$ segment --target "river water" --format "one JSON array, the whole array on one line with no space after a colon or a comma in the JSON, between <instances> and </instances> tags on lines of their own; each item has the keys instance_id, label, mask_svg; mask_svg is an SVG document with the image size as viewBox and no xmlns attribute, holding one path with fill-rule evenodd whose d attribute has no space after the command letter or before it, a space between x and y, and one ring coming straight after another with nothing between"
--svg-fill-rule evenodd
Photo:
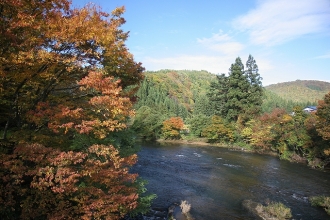
<instances>
[{"instance_id":1,"label":"river water","mask_svg":"<svg viewBox=\"0 0 330 220\"><path fill-rule=\"evenodd\" d=\"M280 160L276 157L207 146L197 146L181 144L154 144L142 144L142 150L138 153L139 159L132 171L137 173L148 182L147 188L149 193L155 193L158 197L153 201L152 207L168 207L174 203L179 203L184 200L191 204L191 213L195 220L246 219L255 219L242 206L242 200L249 199L264 204L268 201L280 202L291 208L293 219L330 219L328 215L321 208L313 207L308 202L308 196L323 195L330 196L330 172L310 169L305 165L292 163Z\"/></svg>"}]
</instances>

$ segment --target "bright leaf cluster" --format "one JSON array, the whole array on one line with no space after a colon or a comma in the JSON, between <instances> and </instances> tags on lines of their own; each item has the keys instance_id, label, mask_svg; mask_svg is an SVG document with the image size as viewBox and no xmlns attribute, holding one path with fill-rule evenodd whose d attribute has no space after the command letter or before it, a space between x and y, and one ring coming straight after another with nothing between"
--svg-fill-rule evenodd
<instances>
[{"instance_id":1,"label":"bright leaf cluster","mask_svg":"<svg viewBox=\"0 0 330 220\"><path fill-rule=\"evenodd\" d=\"M171 117L170 119L166 120L163 122L162 133L165 139L180 139L181 137L180 132L184 127L184 123L181 117Z\"/></svg>"}]
</instances>

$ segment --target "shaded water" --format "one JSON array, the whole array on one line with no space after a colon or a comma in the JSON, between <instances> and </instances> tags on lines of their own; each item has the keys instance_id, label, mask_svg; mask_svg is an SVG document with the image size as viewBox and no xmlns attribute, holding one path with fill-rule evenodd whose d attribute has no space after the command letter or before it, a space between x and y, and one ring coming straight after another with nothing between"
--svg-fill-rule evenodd
<instances>
[{"instance_id":1,"label":"shaded water","mask_svg":"<svg viewBox=\"0 0 330 220\"><path fill-rule=\"evenodd\" d=\"M182 200L186 200L192 205L191 213L196 220L243 219L254 219L241 205L243 200L248 199L262 203L269 201L281 202L292 209L293 219L330 219L321 208L311 207L308 201L308 196L321 195L330 196L330 172L312 170L304 165L281 161L275 157L235 151L216 147L164 144L143 144L142 150L138 153L139 159L133 170L149 182L147 186L148 192L158 194L153 204L154 207L167 207L174 203L178 203Z\"/></svg>"}]
</instances>

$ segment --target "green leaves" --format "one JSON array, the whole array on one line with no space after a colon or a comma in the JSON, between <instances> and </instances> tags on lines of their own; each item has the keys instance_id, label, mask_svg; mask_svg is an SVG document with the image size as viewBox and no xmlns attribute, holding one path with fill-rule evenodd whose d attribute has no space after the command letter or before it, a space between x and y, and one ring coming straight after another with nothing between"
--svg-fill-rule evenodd
<instances>
[{"instance_id":1,"label":"green leaves","mask_svg":"<svg viewBox=\"0 0 330 220\"><path fill-rule=\"evenodd\" d=\"M219 116L213 115L215 116L212 116L210 125L205 127L202 131L201 135L208 138L208 141L212 143L216 142L227 143L232 143L234 140L234 130L231 125L224 120L224 119Z\"/></svg>"},{"instance_id":2,"label":"green leaves","mask_svg":"<svg viewBox=\"0 0 330 220\"><path fill-rule=\"evenodd\" d=\"M261 105L263 96L263 92L260 75L258 73L258 68L255 61L250 54L247 64L247 70L244 72L244 66L240 58L236 58L235 63L231 65L229 75L222 74L217 76L217 83L212 83L208 95L215 114L219 115L231 121L237 121L240 115L242 117L244 122L245 122L261 112Z\"/></svg>"}]
</instances>

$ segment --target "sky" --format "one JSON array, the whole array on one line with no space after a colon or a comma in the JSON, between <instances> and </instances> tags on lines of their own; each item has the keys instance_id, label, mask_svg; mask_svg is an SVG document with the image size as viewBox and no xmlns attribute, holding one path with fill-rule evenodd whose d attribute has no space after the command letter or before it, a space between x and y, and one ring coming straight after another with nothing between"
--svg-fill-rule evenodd
<instances>
[{"instance_id":1,"label":"sky","mask_svg":"<svg viewBox=\"0 0 330 220\"><path fill-rule=\"evenodd\" d=\"M262 82L264 86L284 82L299 80L318 80L330 82L330 0L202 0L88 0L72 0L72 7L80 8L91 2L99 6L106 12L110 12L117 7L125 6L126 11L123 16L127 22L121 27L125 31L129 31L129 37L126 43L136 62L141 62L146 70L153 71L163 69L186 70L205 70L214 74L228 73L231 65L239 56L245 64L250 53L253 56L259 68L259 73L263 79Z\"/></svg>"}]
</instances>

